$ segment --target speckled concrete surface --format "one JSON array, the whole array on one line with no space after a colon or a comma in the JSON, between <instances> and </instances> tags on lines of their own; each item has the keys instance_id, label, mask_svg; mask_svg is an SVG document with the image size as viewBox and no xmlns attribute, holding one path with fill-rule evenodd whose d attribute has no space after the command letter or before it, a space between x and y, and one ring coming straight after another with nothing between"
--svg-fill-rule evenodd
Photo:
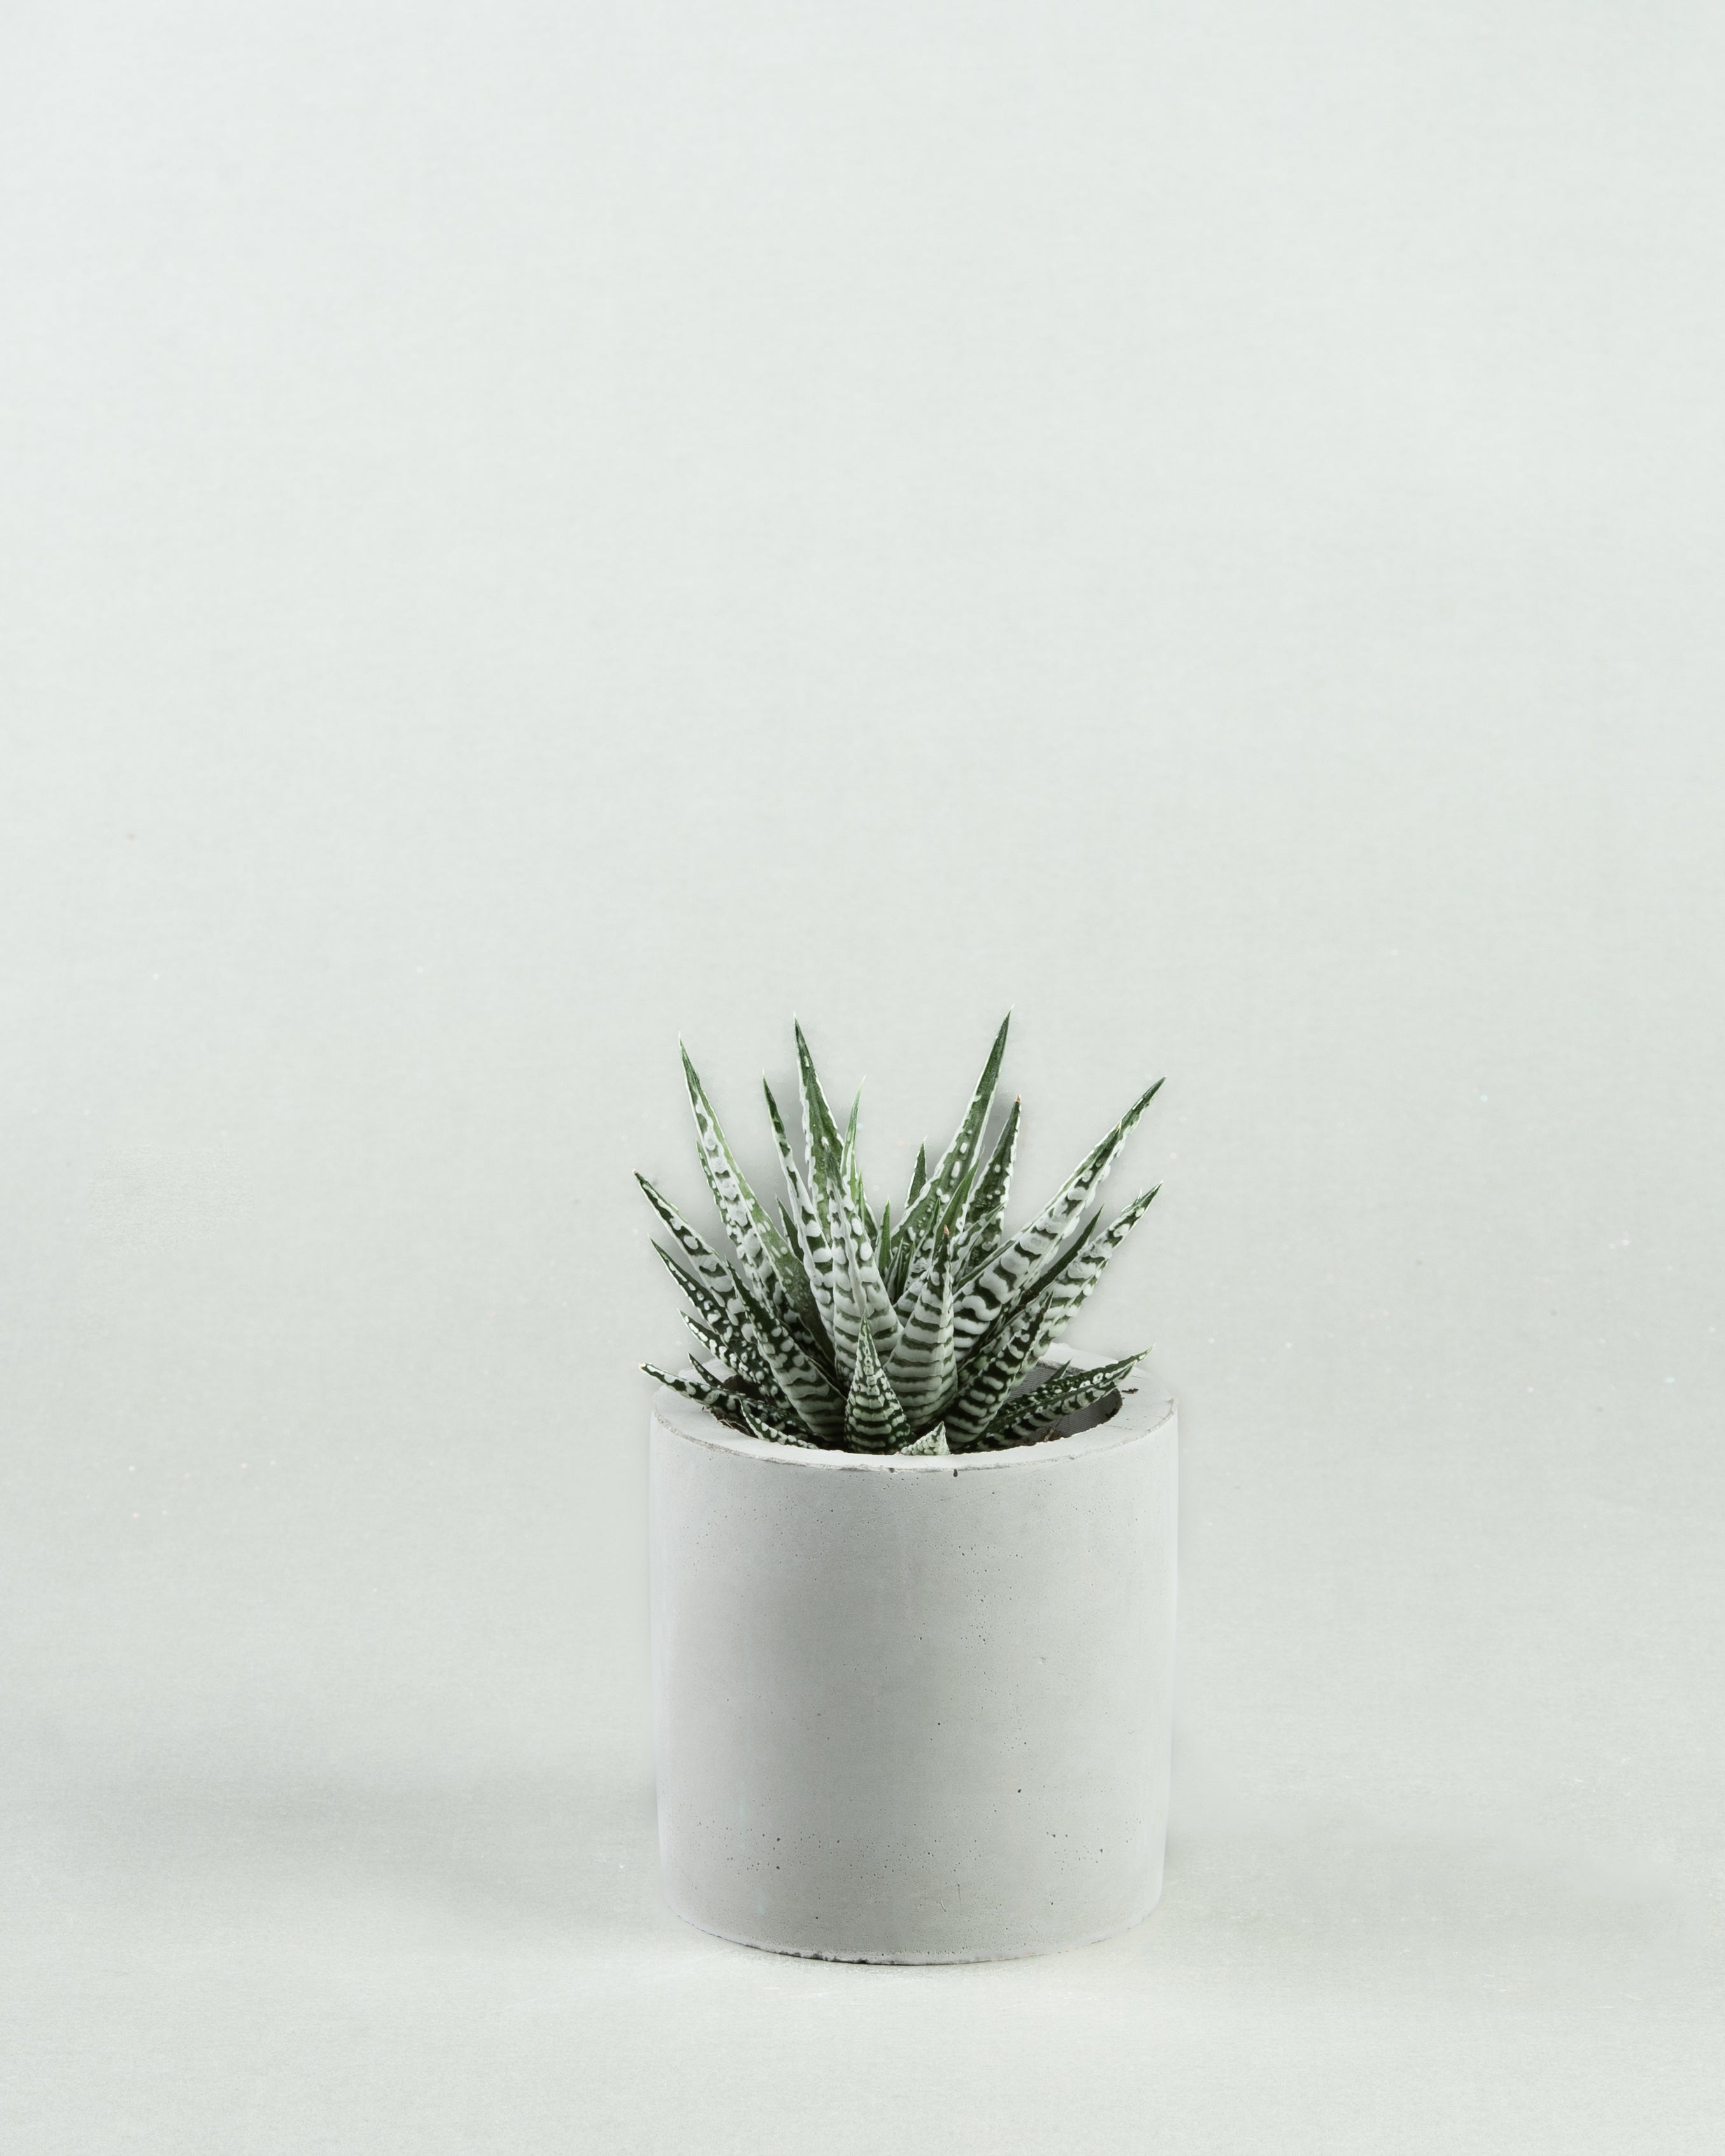
<instances>
[{"instance_id":1,"label":"speckled concrete surface","mask_svg":"<svg viewBox=\"0 0 1725 2156\"><path fill-rule=\"evenodd\" d=\"M734 1434L668 1390L655 1400L649 1472L657 1780L662 1876L670 1904L691 1921L731 1940L832 1959L917 1964L1007 1958L1101 1940L1143 1919L1161 1892L1174 1687L1178 1435L1173 1402L1146 1377L1105 1422L1040 1445L965 1457L899 1460L787 1450Z\"/></svg>"}]
</instances>

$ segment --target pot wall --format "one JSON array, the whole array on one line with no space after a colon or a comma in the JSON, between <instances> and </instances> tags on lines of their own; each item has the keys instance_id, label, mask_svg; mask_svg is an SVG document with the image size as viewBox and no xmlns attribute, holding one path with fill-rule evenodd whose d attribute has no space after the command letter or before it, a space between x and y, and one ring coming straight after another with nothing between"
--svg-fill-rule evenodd
<instances>
[{"instance_id":1,"label":"pot wall","mask_svg":"<svg viewBox=\"0 0 1725 2156\"><path fill-rule=\"evenodd\" d=\"M1005 1454L903 1460L785 1449L732 1433L692 1404L662 1391L651 1421L651 1518L655 1736L662 1878L670 1906L691 1922L731 1939L789 1953L869 1961L954 1962L1029 1954L1100 1938L1142 1919L1160 1897L1167 1806L1175 1614L1177 1435L1173 1403L1145 1385L1099 1426Z\"/></svg>"}]
</instances>

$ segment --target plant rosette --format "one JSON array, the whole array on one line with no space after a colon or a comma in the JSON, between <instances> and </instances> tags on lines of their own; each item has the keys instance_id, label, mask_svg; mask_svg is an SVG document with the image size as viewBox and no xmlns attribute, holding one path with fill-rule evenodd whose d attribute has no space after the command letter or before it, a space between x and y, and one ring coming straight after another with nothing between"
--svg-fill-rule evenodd
<instances>
[{"instance_id":1,"label":"plant rosette","mask_svg":"<svg viewBox=\"0 0 1725 2156\"><path fill-rule=\"evenodd\" d=\"M799 1028L806 1168L796 1162L770 1091L766 1096L790 1195L775 1226L744 1181L685 1054L703 1168L735 1257L723 1258L642 1181L677 1249L659 1248L693 1305L685 1317L703 1353L682 1372L662 1372L651 1420L650 1518L655 1744L662 1881L676 1912L723 1938L787 1953L878 1962L961 1962L1035 1953L1105 1938L1142 1919L1160 1897L1168 1797L1177 1554L1177 1420L1172 1400L1132 1373L1141 1357L1085 1361L1055 1342L1155 1190L1105 1227L1094 1199L1152 1086L1027 1228L1008 1236L1002 1224L1020 1114L1016 1101L986 1157L981 1150L1006 1040L1003 1024L956 1137L931 1174L921 1153L898 1226L869 1210L855 1163L857 1110L841 1140Z\"/></svg>"}]
</instances>

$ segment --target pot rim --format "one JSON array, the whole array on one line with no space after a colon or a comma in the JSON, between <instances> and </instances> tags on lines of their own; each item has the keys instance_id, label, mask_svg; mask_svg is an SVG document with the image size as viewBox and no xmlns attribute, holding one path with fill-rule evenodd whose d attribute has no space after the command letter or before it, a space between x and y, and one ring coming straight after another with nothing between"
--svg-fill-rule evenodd
<instances>
[{"instance_id":1,"label":"pot rim","mask_svg":"<svg viewBox=\"0 0 1725 2156\"><path fill-rule=\"evenodd\" d=\"M675 1436L735 1455L817 1472L968 1473L1050 1466L1074 1462L1153 1435L1171 1422L1176 1404L1161 1382L1141 1364L1137 1382L1115 1389L1119 1405L1112 1414L1092 1426L1032 1444L991 1451L909 1456L781 1445L730 1430L703 1407L662 1385L655 1388L651 1419ZM1058 1366L1081 1369L1099 1367L1107 1358L1072 1355Z\"/></svg>"}]
</instances>

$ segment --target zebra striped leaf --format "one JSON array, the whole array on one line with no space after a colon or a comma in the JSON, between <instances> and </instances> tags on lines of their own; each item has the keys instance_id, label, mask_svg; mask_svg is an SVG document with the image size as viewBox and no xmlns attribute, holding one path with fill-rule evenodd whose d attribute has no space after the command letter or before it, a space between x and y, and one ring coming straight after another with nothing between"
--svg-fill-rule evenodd
<instances>
[{"instance_id":1,"label":"zebra striped leaf","mask_svg":"<svg viewBox=\"0 0 1725 2156\"><path fill-rule=\"evenodd\" d=\"M728 1235L744 1270L756 1284L763 1286L770 1271L782 1278L794 1261L781 1235L759 1201L736 1162L687 1050L679 1044L704 1173Z\"/></svg>"},{"instance_id":2,"label":"zebra striped leaf","mask_svg":"<svg viewBox=\"0 0 1725 2156\"><path fill-rule=\"evenodd\" d=\"M1068 1179L1042 1213L1008 1242L989 1256L964 1285L955 1317L955 1335L961 1354L992 1324L1020 1284L1063 1240L1105 1181L1117 1152L1162 1082L1160 1079L1141 1096Z\"/></svg>"},{"instance_id":3,"label":"zebra striped leaf","mask_svg":"<svg viewBox=\"0 0 1725 2156\"><path fill-rule=\"evenodd\" d=\"M896 1353L901 1336L900 1322L875 1260L874 1240L856 1201L854 1161L855 1116L847 1139L835 1195L835 1211L842 1237L842 1260L835 1280L836 1345L842 1358L845 1342L853 1342L858 1329L869 1332L878 1358L884 1364Z\"/></svg>"},{"instance_id":4,"label":"zebra striped leaf","mask_svg":"<svg viewBox=\"0 0 1725 2156\"><path fill-rule=\"evenodd\" d=\"M1132 1201L1105 1232L1093 1238L1053 1289L1034 1353L1038 1358L1053 1343L1094 1291L1109 1260L1146 1211L1161 1187L1153 1187Z\"/></svg>"},{"instance_id":5,"label":"zebra striped leaf","mask_svg":"<svg viewBox=\"0 0 1725 2156\"><path fill-rule=\"evenodd\" d=\"M865 1327L858 1335L857 1364L844 1410L844 1432L847 1444L856 1450L876 1452L900 1450L912 1441L913 1434L903 1407L882 1369L870 1332Z\"/></svg>"},{"instance_id":6,"label":"zebra striped leaf","mask_svg":"<svg viewBox=\"0 0 1725 2156\"><path fill-rule=\"evenodd\" d=\"M698 1314L695 1322L710 1332L724 1362L751 1379L765 1367L764 1387L784 1391L789 1405L818 1430L822 1412L820 1399L842 1400L842 1393L792 1327L787 1311L761 1303L733 1270L726 1272L724 1293L716 1292L683 1269L663 1245L653 1246Z\"/></svg>"},{"instance_id":7,"label":"zebra striped leaf","mask_svg":"<svg viewBox=\"0 0 1725 2156\"><path fill-rule=\"evenodd\" d=\"M1081 1260L1100 1227L1099 1214L1083 1224L1077 1236L1037 1270L1018 1282L986 1327L974 1335L968 1345L959 1348L960 1363L966 1368L987 1366L998 1346L1015 1331L1026 1312L1034 1307L1043 1317L1058 1285ZM958 1316L955 1314L955 1338L957 1342Z\"/></svg>"},{"instance_id":8,"label":"zebra striped leaf","mask_svg":"<svg viewBox=\"0 0 1725 2156\"><path fill-rule=\"evenodd\" d=\"M931 1188L940 1194L939 1203L948 1203L973 1168L992 1101L1006 1048L1011 1016L1009 1012L1002 1022L960 1128L930 1178Z\"/></svg>"},{"instance_id":9,"label":"zebra striped leaf","mask_svg":"<svg viewBox=\"0 0 1725 2156\"><path fill-rule=\"evenodd\" d=\"M858 1305L850 1266L843 1188L842 1154L830 1157L822 1147L810 1158L809 1186L817 1229L831 1269L824 1276L832 1295L826 1324L833 1350L835 1372L839 1383L847 1387L855 1365L857 1333L859 1322Z\"/></svg>"},{"instance_id":10,"label":"zebra striped leaf","mask_svg":"<svg viewBox=\"0 0 1725 2156\"><path fill-rule=\"evenodd\" d=\"M1043 1312L1041 1301L1033 1302L998 1339L979 1368L966 1366L962 1373L958 1397L945 1417L948 1441L955 1450L976 1448L983 1443L993 1416L1027 1368Z\"/></svg>"},{"instance_id":11,"label":"zebra striped leaf","mask_svg":"<svg viewBox=\"0 0 1725 2156\"><path fill-rule=\"evenodd\" d=\"M770 1213L748 1184L686 1050L682 1052L703 1173L732 1250L706 1240L645 1177L636 1178L670 1239L653 1245L688 1306L679 1313L698 1348L692 1366L675 1374L643 1365L658 1380L729 1424L783 1444L929 1455L1027 1443L1105 1393L1135 1357L1094 1373L1064 1370L1025 1394L1026 1373L1063 1354L1052 1342L1094 1291L1108 1261L1156 1194L1147 1190L1105 1229L1096 1196L1124 1140L1158 1088L1150 1087L1026 1229L1007 1239L1002 1224L1019 1139L1022 1104L1015 1099L991 1146L982 1147L1008 1032L1003 1021L956 1134L930 1173L926 1147L919 1147L901 1211L885 1206L877 1224L857 1164L860 1095L842 1131L835 1120L801 1025L795 1027L804 1148L800 1163L770 1086L763 1088L786 1188Z\"/></svg>"},{"instance_id":12,"label":"zebra striped leaf","mask_svg":"<svg viewBox=\"0 0 1725 2156\"><path fill-rule=\"evenodd\" d=\"M1007 1399L991 1419L984 1437L986 1445L1004 1447L1024 1443L1052 1429L1054 1424L1104 1399L1131 1371L1146 1351L1143 1351L1093 1369L1071 1369L1055 1375L1027 1392Z\"/></svg>"},{"instance_id":13,"label":"zebra striped leaf","mask_svg":"<svg viewBox=\"0 0 1725 2156\"><path fill-rule=\"evenodd\" d=\"M665 1245L655 1243L654 1249L700 1317L725 1344L725 1358L735 1366L751 1353L767 1366L772 1384L785 1395L787 1404L821 1435L822 1420L836 1423L842 1394L788 1327L783 1317L757 1296L733 1268L724 1270L723 1288L717 1290L685 1270ZM743 1335L741 1348L733 1356L734 1335Z\"/></svg>"},{"instance_id":14,"label":"zebra striped leaf","mask_svg":"<svg viewBox=\"0 0 1725 2156\"><path fill-rule=\"evenodd\" d=\"M786 1183L796 1209L795 1218L801 1234L801 1249L796 1252L807 1280L821 1336L831 1348L832 1286L835 1256L823 1219L795 1160L781 1115L769 1084L763 1078L763 1088Z\"/></svg>"},{"instance_id":15,"label":"zebra striped leaf","mask_svg":"<svg viewBox=\"0 0 1725 2156\"><path fill-rule=\"evenodd\" d=\"M871 1253L878 1246L879 1229L868 1204L857 1159L857 1142L860 1110L860 1087L852 1104L842 1152L841 1184L863 1229Z\"/></svg>"},{"instance_id":16,"label":"zebra striped leaf","mask_svg":"<svg viewBox=\"0 0 1725 2156\"><path fill-rule=\"evenodd\" d=\"M688 1272L666 1246L656 1241L652 1246L682 1291L687 1296L698 1316L716 1330L734 1325L740 1328L746 1321L746 1312L733 1274L726 1270L723 1291L708 1286L705 1281Z\"/></svg>"},{"instance_id":17,"label":"zebra striped leaf","mask_svg":"<svg viewBox=\"0 0 1725 2156\"><path fill-rule=\"evenodd\" d=\"M950 1232L942 1237L935 1264L925 1277L914 1307L906 1320L899 1342L887 1365L886 1373L914 1426L919 1426L945 1408L957 1389L957 1369L953 1337L953 1245Z\"/></svg>"},{"instance_id":18,"label":"zebra striped leaf","mask_svg":"<svg viewBox=\"0 0 1725 2156\"><path fill-rule=\"evenodd\" d=\"M1010 1112L969 1200L964 1242L958 1262L959 1276L965 1276L997 1246L1014 1164L1021 1121L1022 1099L1015 1098Z\"/></svg>"},{"instance_id":19,"label":"zebra striped leaf","mask_svg":"<svg viewBox=\"0 0 1725 2156\"><path fill-rule=\"evenodd\" d=\"M799 1085L805 1131L805 1152L811 1184L819 1198L818 1170L823 1167L836 1174L842 1145L800 1024L794 1024L799 1066Z\"/></svg>"},{"instance_id":20,"label":"zebra striped leaf","mask_svg":"<svg viewBox=\"0 0 1725 2156\"><path fill-rule=\"evenodd\" d=\"M672 1373L649 1362L639 1365L642 1371L668 1389L739 1425L747 1409L755 1404L740 1387L714 1378L696 1368L691 1373Z\"/></svg>"},{"instance_id":21,"label":"zebra striped leaf","mask_svg":"<svg viewBox=\"0 0 1725 2156\"><path fill-rule=\"evenodd\" d=\"M799 1419L817 1437L832 1435L843 1425L843 1395L833 1382L794 1337L780 1317L737 1279L735 1285L744 1308L743 1324L771 1372L775 1382Z\"/></svg>"},{"instance_id":22,"label":"zebra striped leaf","mask_svg":"<svg viewBox=\"0 0 1725 2156\"><path fill-rule=\"evenodd\" d=\"M1003 1059L1011 1014L1001 1024L959 1130L904 1219L905 1231L919 1239L927 1235L946 1211L963 1181L972 1170Z\"/></svg>"},{"instance_id":23,"label":"zebra striped leaf","mask_svg":"<svg viewBox=\"0 0 1725 2156\"><path fill-rule=\"evenodd\" d=\"M775 1384L770 1368L747 1335L728 1327L714 1327L686 1310L679 1313L687 1329L708 1354L758 1390L771 1391Z\"/></svg>"},{"instance_id":24,"label":"zebra striped leaf","mask_svg":"<svg viewBox=\"0 0 1725 2156\"><path fill-rule=\"evenodd\" d=\"M907 1211L914 1205L916 1199L928 1181L925 1144L919 1144L906 1200Z\"/></svg>"},{"instance_id":25,"label":"zebra striped leaf","mask_svg":"<svg viewBox=\"0 0 1725 2156\"><path fill-rule=\"evenodd\" d=\"M710 1293L718 1297L725 1314L734 1319L740 1317L741 1305L734 1300L732 1270L644 1176L636 1173L636 1179L657 1214L671 1233L689 1267ZM655 1244L656 1248L678 1270L662 1245Z\"/></svg>"},{"instance_id":26,"label":"zebra striped leaf","mask_svg":"<svg viewBox=\"0 0 1725 2156\"><path fill-rule=\"evenodd\" d=\"M746 1401L741 1404L740 1414L750 1434L768 1442L806 1449L821 1449L809 1435L769 1416L758 1404Z\"/></svg>"},{"instance_id":27,"label":"zebra striped leaf","mask_svg":"<svg viewBox=\"0 0 1725 2156\"><path fill-rule=\"evenodd\" d=\"M907 1318L929 1276L932 1274L943 1242L950 1238L955 1254L962 1249L966 1237L974 1178L967 1173L943 1209L937 1212L904 1270L903 1279L893 1295L894 1306L902 1321ZM955 1255L955 1281L960 1277Z\"/></svg>"}]
</instances>

